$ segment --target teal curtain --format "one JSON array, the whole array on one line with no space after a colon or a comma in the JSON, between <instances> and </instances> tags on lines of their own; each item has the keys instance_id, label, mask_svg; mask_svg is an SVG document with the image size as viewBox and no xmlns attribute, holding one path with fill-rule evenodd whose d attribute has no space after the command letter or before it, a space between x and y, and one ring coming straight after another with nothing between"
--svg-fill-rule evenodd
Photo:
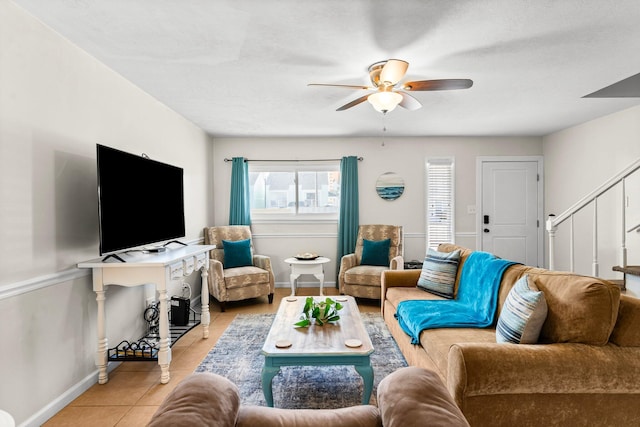
<instances>
[{"instance_id":1,"label":"teal curtain","mask_svg":"<svg viewBox=\"0 0 640 427\"><path fill-rule=\"evenodd\" d=\"M232 162L230 200L229 225L251 225L250 208L249 183L248 167L247 163L243 157L233 157Z\"/></svg>"},{"instance_id":2,"label":"teal curtain","mask_svg":"<svg viewBox=\"0 0 640 427\"><path fill-rule=\"evenodd\" d=\"M359 201L358 178L358 160L356 156L342 157L340 170L341 172L340 205L340 210L338 228L338 254L337 261L339 266L342 256L354 252L356 243L359 223Z\"/></svg>"}]
</instances>

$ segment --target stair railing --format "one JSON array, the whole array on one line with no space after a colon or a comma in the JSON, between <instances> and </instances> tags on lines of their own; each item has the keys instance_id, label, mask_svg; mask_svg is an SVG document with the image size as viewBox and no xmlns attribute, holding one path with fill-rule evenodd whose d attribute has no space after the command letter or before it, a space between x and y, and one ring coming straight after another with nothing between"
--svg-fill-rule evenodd
<instances>
[{"instance_id":1,"label":"stair railing","mask_svg":"<svg viewBox=\"0 0 640 427\"><path fill-rule=\"evenodd\" d=\"M546 229L548 233L549 255L549 270L555 270L555 237L558 226L568 220L569 230L569 252L570 271L575 271L574 246L574 215L591 204L593 208L593 234L592 251L593 255L592 268L592 276L599 276L598 251L598 231L597 227L598 205L598 198L617 185L621 184L621 204L622 208L620 260L622 267L627 267L626 233L635 230L640 232L640 223L626 230L626 195L625 182L628 177L640 168L640 159L638 159L622 171L611 178L559 215L550 214L546 222Z\"/></svg>"}]
</instances>

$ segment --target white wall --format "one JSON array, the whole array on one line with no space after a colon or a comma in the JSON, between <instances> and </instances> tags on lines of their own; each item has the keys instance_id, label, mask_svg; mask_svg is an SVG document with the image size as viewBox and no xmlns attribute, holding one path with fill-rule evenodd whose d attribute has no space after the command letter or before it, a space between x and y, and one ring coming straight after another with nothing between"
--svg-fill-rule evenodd
<instances>
[{"instance_id":1,"label":"white wall","mask_svg":"<svg viewBox=\"0 0 640 427\"><path fill-rule=\"evenodd\" d=\"M593 190L640 158L640 105L546 136L543 143L543 152L545 160L545 213L560 214ZM598 231L600 276L606 278L622 278L620 274L611 271L612 266L620 264L619 251L621 244L621 192L619 187L598 202ZM592 216L593 210L591 206L576 216L574 225L577 238L575 247L576 273L591 274L593 225ZM629 178L626 187L628 197L627 226L640 222L640 171ZM558 231L556 257L556 269L569 270L569 230L562 224ZM628 265L640 265L640 233L627 233ZM640 297L640 288L632 292Z\"/></svg>"},{"instance_id":2,"label":"white wall","mask_svg":"<svg viewBox=\"0 0 640 427\"><path fill-rule=\"evenodd\" d=\"M227 225L228 217L231 162L225 163L223 159L241 156L251 159L331 159L349 155L362 156L364 160L358 163L360 194L360 223L386 223L403 225L405 236L405 258L423 260L425 252L425 160L429 157L453 156L455 160L456 228L456 243L475 249L476 238L475 215L467 213L467 206L476 204L476 157L481 156L525 156L542 154L541 137L425 137L421 138L384 138L366 138L214 138L214 167L215 217L218 225ZM288 267L282 261L296 253L305 251L316 252L330 257L332 261L325 270L326 282L334 282L336 277L337 223L309 224L267 224L255 222L252 227L258 252L271 255L277 282L281 285L288 285ZM375 181L384 172L396 172L405 179L405 190L402 196L393 202L380 199L375 190Z\"/></svg>"},{"instance_id":3,"label":"white wall","mask_svg":"<svg viewBox=\"0 0 640 427\"><path fill-rule=\"evenodd\" d=\"M204 132L53 32L14 4L3 0L0 4L0 343L0 408L12 414L18 424L38 425L72 394L83 391L72 388L95 383L97 378L94 364L96 304L88 272L75 269L76 262L98 257L98 231L95 156L96 142L134 153L146 153L152 158L185 168L186 241L197 240L202 234L202 227L213 220L210 199L211 142ZM140 315L144 301L142 289L109 287L107 309L110 345L122 339L137 339L144 326Z\"/></svg>"}]
</instances>

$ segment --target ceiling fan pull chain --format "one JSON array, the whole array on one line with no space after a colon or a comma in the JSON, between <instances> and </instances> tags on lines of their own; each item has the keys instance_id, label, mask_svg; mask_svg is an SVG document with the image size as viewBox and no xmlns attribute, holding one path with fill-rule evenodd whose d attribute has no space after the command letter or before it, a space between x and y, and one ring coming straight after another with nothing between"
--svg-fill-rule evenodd
<instances>
[{"instance_id":1,"label":"ceiling fan pull chain","mask_svg":"<svg viewBox=\"0 0 640 427\"><path fill-rule=\"evenodd\" d=\"M382 132L383 130L383 136L382 140L381 147L384 147L385 145L385 137L387 129L386 126L385 122L386 120L386 114L384 114L383 117L383 127Z\"/></svg>"}]
</instances>

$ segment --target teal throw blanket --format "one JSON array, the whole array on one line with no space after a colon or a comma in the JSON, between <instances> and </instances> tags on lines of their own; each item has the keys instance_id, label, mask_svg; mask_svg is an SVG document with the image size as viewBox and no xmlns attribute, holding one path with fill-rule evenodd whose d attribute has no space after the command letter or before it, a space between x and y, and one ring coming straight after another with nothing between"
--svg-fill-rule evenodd
<instances>
[{"instance_id":1,"label":"teal throw blanket","mask_svg":"<svg viewBox=\"0 0 640 427\"><path fill-rule=\"evenodd\" d=\"M483 328L492 325L497 307L498 291L501 279L505 270L516 262L497 258L491 253L476 251L470 254L463 266L456 300L411 300L399 302L396 314L399 323L402 328L411 338L411 344L419 344L419 335L424 329L441 328L464 328L468 327Z\"/></svg>"}]
</instances>

